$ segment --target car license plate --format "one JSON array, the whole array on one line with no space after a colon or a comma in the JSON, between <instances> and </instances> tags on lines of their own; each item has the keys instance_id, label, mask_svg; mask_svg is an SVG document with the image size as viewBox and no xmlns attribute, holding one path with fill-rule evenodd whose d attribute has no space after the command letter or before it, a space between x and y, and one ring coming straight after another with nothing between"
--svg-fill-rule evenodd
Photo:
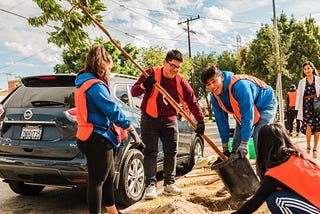
<instances>
[{"instance_id":1,"label":"car license plate","mask_svg":"<svg viewBox=\"0 0 320 214\"><path fill-rule=\"evenodd\" d=\"M24 126L22 129L21 136L20 134L20 139L31 140L40 140L41 138L41 136L43 128L42 126Z\"/></svg>"}]
</instances>

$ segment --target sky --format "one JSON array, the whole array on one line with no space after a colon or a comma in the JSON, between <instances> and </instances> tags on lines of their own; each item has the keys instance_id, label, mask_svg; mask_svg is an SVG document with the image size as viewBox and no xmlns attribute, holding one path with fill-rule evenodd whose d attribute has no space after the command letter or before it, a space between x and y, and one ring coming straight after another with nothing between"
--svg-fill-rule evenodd
<instances>
[{"instance_id":1,"label":"sky","mask_svg":"<svg viewBox=\"0 0 320 214\"><path fill-rule=\"evenodd\" d=\"M102 14L103 18L103 25L114 39L120 41L122 45L129 44L139 47L153 47L162 46L169 50L177 48L187 56L193 56L198 53L220 53L225 50L235 52L239 47L247 44L255 38L257 30L264 24L272 25L273 11L273 5L272 0L102 0L107 8ZM53 31L51 26L35 28L28 24L27 18L40 15L41 11L32 0L0 0L0 90L6 90L8 86L7 82L25 76L45 74L53 74L53 67L57 64L62 64L61 54L64 48L59 48L55 44L47 42L48 36L47 32ZM274 0L277 18L283 12L290 18L292 14L296 20L301 21L310 16L315 19L318 25L320 21L320 0ZM107 36L96 27L91 26L86 29L91 39L102 37L108 40ZM190 42L190 54L188 43L187 22L189 22ZM71 7L64 1L64 8Z\"/></svg>"}]
</instances>

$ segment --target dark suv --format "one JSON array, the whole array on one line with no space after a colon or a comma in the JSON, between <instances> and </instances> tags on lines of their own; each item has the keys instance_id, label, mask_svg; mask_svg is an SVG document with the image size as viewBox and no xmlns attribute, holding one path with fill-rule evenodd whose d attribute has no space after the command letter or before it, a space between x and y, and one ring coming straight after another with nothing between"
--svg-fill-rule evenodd
<instances>
[{"instance_id":1,"label":"dark suv","mask_svg":"<svg viewBox=\"0 0 320 214\"><path fill-rule=\"evenodd\" d=\"M75 135L77 127L74 102L75 81L76 75L51 75L49 76L35 76L22 78L20 85L1 102L0 109L0 125L1 129L0 144L0 175L13 191L22 195L36 195L47 185L53 185L65 187L76 187L86 184L87 180L86 161L84 155L78 150ZM119 148L115 150L115 165L114 182L117 202L124 206L129 206L142 198L144 190L144 178L143 155L141 151L130 146L130 137L128 137ZM132 77L121 75L112 75L110 87L115 100L136 128L140 133L140 113L139 109L141 98L132 97L129 90L136 80ZM191 126L184 120L179 118L179 128L180 132L179 139L178 164L182 164L187 169L191 169L194 164L203 154L203 141L201 137L196 135ZM162 170L163 153L159 151L158 160L158 171ZM162 146L160 141L158 150L162 152Z\"/></svg>"}]
</instances>

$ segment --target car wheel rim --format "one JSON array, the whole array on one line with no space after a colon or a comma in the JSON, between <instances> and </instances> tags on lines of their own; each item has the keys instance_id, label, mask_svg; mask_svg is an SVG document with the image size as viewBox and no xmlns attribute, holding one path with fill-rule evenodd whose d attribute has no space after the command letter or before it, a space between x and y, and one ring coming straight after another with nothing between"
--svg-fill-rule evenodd
<instances>
[{"instance_id":1,"label":"car wheel rim","mask_svg":"<svg viewBox=\"0 0 320 214\"><path fill-rule=\"evenodd\" d=\"M139 196L143 190L144 186L144 169L142 161L139 159L134 159L131 164L128 171L128 189L131 195L135 197Z\"/></svg>"},{"instance_id":2,"label":"car wheel rim","mask_svg":"<svg viewBox=\"0 0 320 214\"><path fill-rule=\"evenodd\" d=\"M201 143L197 143L195 144L194 155L194 159L195 163L199 161L199 158L200 160L203 156L202 152L202 148L200 144Z\"/></svg>"}]
</instances>

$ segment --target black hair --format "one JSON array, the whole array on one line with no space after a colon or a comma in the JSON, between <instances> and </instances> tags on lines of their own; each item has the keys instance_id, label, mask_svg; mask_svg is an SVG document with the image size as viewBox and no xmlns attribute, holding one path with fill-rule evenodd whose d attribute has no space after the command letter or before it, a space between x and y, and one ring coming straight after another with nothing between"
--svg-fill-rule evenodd
<instances>
[{"instance_id":1,"label":"black hair","mask_svg":"<svg viewBox=\"0 0 320 214\"><path fill-rule=\"evenodd\" d=\"M222 74L221 70L215 66L210 64L209 63L205 70L201 73L201 79L202 83L207 84L207 82L210 78L215 77L221 76Z\"/></svg>"},{"instance_id":2,"label":"black hair","mask_svg":"<svg viewBox=\"0 0 320 214\"><path fill-rule=\"evenodd\" d=\"M312 162L312 160L306 157L301 153L299 153L298 148L294 147L289 137L286 129L283 124L277 123L272 124L264 124L259 131L257 146L257 150L256 165L257 174L263 179L265 173L268 169L276 166L282 163L287 161L291 155L299 156Z\"/></svg>"},{"instance_id":3,"label":"black hair","mask_svg":"<svg viewBox=\"0 0 320 214\"><path fill-rule=\"evenodd\" d=\"M176 60L180 62L183 62L183 55L179 50L175 49L170 51L169 51L166 56L165 60L168 62L170 62L172 60Z\"/></svg>"}]
</instances>

